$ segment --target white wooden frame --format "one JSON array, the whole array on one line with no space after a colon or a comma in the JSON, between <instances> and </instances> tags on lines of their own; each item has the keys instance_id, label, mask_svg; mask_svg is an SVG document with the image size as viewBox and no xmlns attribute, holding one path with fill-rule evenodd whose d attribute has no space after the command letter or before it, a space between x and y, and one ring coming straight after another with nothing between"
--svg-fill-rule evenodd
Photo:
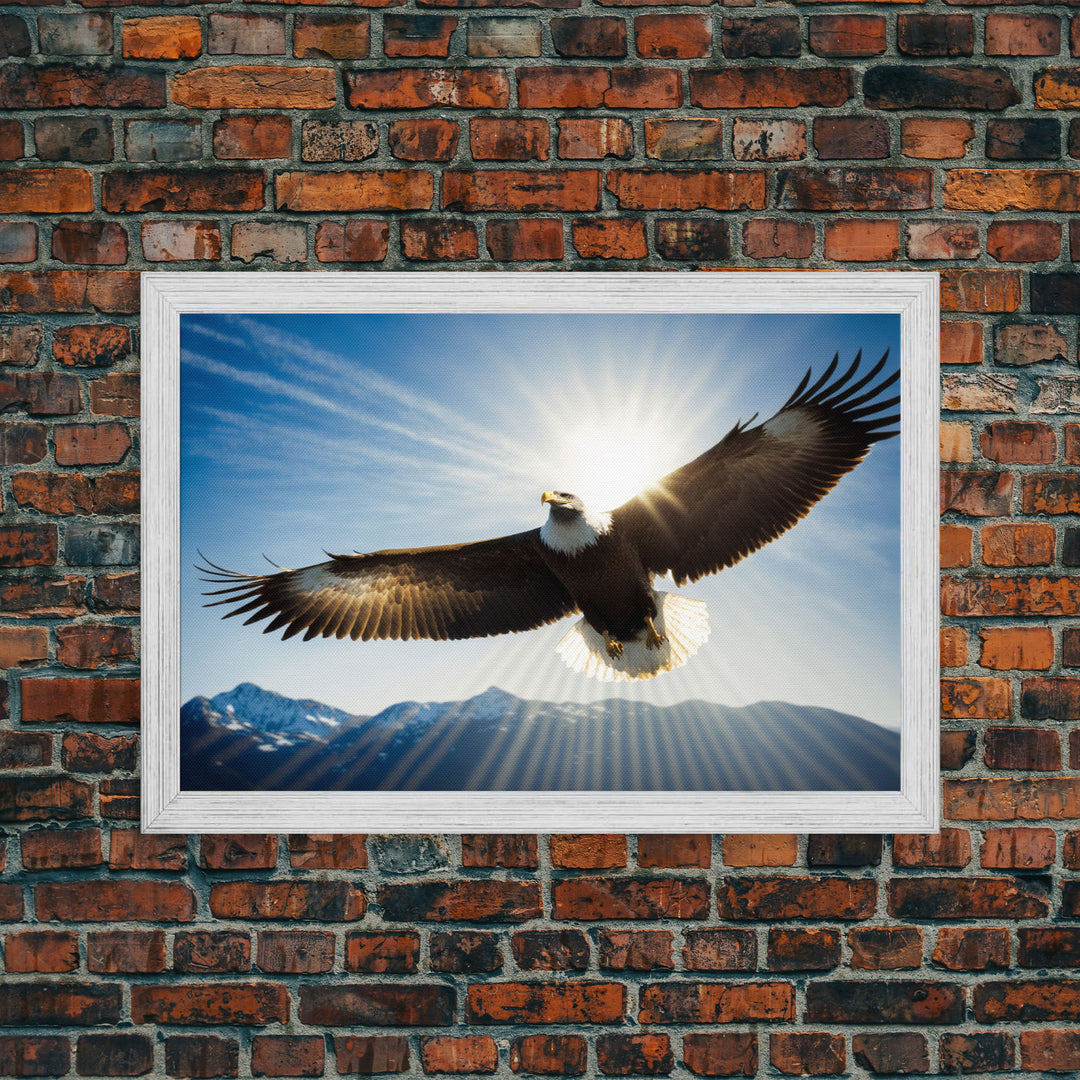
<instances>
[{"instance_id":1,"label":"white wooden frame","mask_svg":"<svg viewBox=\"0 0 1080 1080\"><path fill-rule=\"evenodd\" d=\"M542 273L143 273L142 278L143 431L142 538L142 830L148 832L596 832L925 832L939 829L938 612L938 274L929 272ZM179 417L180 317L182 313L266 311L341 312L432 312L462 310L477 312L626 312L895 313L901 315L902 473L902 686L903 698L901 785L900 792L523 792L183 792L180 787L179 718Z\"/></svg>"}]
</instances>

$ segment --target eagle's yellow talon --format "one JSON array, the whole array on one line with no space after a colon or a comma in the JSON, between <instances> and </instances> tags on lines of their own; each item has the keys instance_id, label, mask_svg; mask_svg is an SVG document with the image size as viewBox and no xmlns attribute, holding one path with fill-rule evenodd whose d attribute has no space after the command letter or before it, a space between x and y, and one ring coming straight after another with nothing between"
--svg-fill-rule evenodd
<instances>
[{"instance_id":1,"label":"eagle's yellow talon","mask_svg":"<svg viewBox=\"0 0 1080 1080\"><path fill-rule=\"evenodd\" d=\"M646 618L647 631L645 643L647 649L659 649L662 644L666 641L666 637L658 632L655 627L651 618Z\"/></svg>"},{"instance_id":2,"label":"eagle's yellow talon","mask_svg":"<svg viewBox=\"0 0 1080 1080\"><path fill-rule=\"evenodd\" d=\"M624 651L624 647L622 643L605 633L606 646L606 650L609 656L614 659L622 656Z\"/></svg>"}]
</instances>

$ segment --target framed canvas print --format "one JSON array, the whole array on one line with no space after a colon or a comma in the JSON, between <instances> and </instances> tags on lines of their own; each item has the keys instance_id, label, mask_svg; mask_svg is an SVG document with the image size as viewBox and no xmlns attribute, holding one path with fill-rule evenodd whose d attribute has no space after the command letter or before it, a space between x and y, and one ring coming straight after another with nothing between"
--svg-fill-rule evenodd
<instances>
[{"instance_id":1,"label":"framed canvas print","mask_svg":"<svg viewBox=\"0 0 1080 1080\"><path fill-rule=\"evenodd\" d=\"M926 831L938 828L937 611L937 275L929 273L726 273L694 274L143 274L143 829L149 831L608 831L629 832Z\"/></svg>"}]
</instances>

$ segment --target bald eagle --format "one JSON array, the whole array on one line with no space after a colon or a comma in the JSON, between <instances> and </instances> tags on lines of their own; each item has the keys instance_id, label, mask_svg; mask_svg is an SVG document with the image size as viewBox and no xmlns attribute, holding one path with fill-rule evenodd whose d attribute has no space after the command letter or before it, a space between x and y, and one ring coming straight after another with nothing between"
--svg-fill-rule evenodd
<instances>
[{"instance_id":1,"label":"bald eagle","mask_svg":"<svg viewBox=\"0 0 1080 1080\"><path fill-rule=\"evenodd\" d=\"M540 498L550 513L542 527L482 542L337 555L313 566L252 575L227 570L206 560L205 580L222 587L205 593L219 598L206 606L232 605L225 618L250 613L244 625L270 619L263 632L283 629L282 637L374 639L465 639L534 629L579 612L583 616L556 647L572 669L603 680L644 679L683 664L709 637L704 603L652 588L654 576L670 573L677 586L731 566L794 526L842 477L862 461L873 443L897 434L898 415L884 415L901 400L880 396L899 379L899 371L877 381L889 352L871 370L859 376L861 353L843 374L834 378L839 356L812 385L810 370L781 409L762 424L737 423L719 443L610 513L593 511L569 491L545 491Z\"/></svg>"}]
</instances>

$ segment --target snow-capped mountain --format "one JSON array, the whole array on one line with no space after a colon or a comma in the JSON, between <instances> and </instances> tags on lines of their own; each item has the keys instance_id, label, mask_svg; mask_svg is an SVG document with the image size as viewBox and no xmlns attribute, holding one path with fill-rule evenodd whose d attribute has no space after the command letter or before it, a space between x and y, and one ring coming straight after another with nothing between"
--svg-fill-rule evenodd
<instances>
[{"instance_id":1,"label":"snow-capped mountain","mask_svg":"<svg viewBox=\"0 0 1080 1080\"><path fill-rule=\"evenodd\" d=\"M859 718L825 709L767 701L738 709L696 700L665 708L615 698L592 704L527 701L495 688L461 702L400 702L367 719L308 700L296 701L245 682L227 694L194 698L181 709L182 779L184 789L345 790L894 790L899 788L900 736Z\"/></svg>"}]
</instances>

